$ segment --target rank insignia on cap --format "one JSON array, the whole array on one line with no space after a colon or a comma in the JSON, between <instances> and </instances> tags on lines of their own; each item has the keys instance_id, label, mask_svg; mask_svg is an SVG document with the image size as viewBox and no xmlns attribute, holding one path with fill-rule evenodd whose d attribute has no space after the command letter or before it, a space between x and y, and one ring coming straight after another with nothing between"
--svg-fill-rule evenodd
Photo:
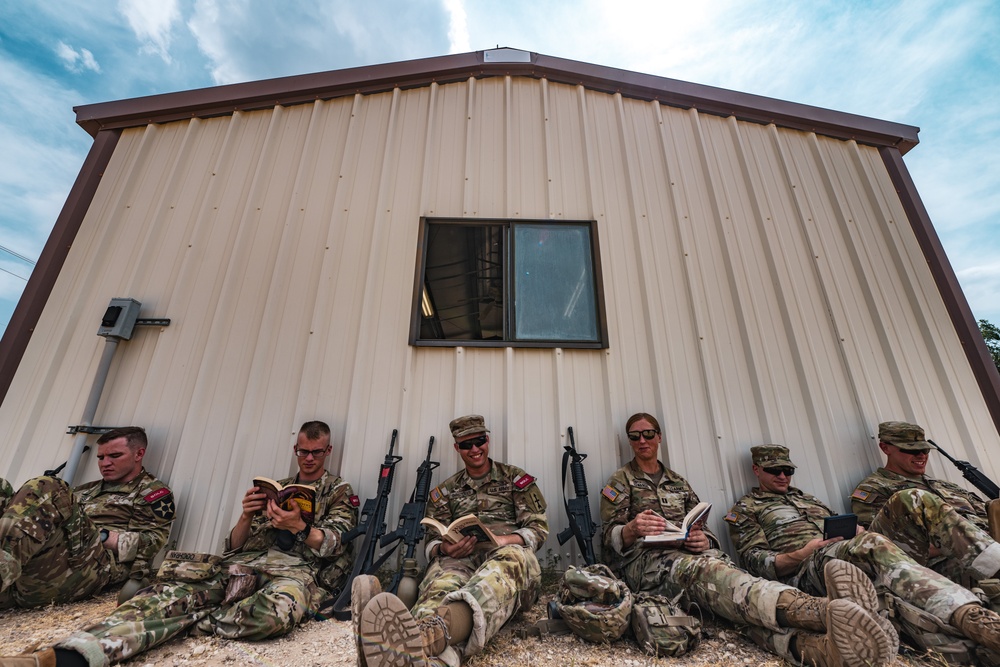
<instances>
[{"instance_id":1,"label":"rank insignia on cap","mask_svg":"<svg viewBox=\"0 0 1000 667\"><path fill-rule=\"evenodd\" d=\"M435 487L429 494L430 500L435 503L439 502L442 497L439 487Z\"/></svg>"},{"instance_id":2,"label":"rank insignia on cap","mask_svg":"<svg viewBox=\"0 0 1000 667\"><path fill-rule=\"evenodd\" d=\"M360 501L358 496L356 495L351 495L349 498L349 502L353 507L357 507L360 505Z\"/></svg>"},{"instance_id":3,"label":"rank insignia on cap","mask_svg":"<svg viewBox=\"0 0 1000 667\"><path fill-rule=\"evenodd\" d=\"M613 502L617 502L621 494L618 490L614 488L610 485L606 485L602 490L602 495L610 501Z\"/></svg>"},{"instance_id":4,"label":"rank insignia on cap","mask_svg":"<svg viewBox=\"0 0 1000 667\"><path fill-rule=\"evenodd\" d=\"M725 515L724 520L731 523L736 523L740 519L739 514L732 511Z\"/></svg>"},{"instance_id":5,"label":"rank insignia on cap","mask_svg":"<svg viewBox=\"0 0 1000 667\"><path fill-rule=\"evenodd\" d=\"M859 500L863 502L867 501L870 497L872 493L859 489L855 489L853 493L851 494L851 498Z\"/></svg>"},{"instance_id":6,"label":"rank insignia on cap","mask_svg":"<svg viewBox=\"0 0 1000 667\"><path fill-rule=\"evenodd\" d=\"M514 486L520 490L522 490L534 482L535 482L535 478L530 475L526 473L514 481Z\"/></svg>"}]
</instances>

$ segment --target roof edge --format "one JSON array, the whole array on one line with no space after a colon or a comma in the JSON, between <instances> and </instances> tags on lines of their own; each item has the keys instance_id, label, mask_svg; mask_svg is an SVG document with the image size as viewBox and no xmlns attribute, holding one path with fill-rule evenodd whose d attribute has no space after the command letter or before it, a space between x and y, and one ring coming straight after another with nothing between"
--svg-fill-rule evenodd
<instances>
[{"instance_id":1,"label":"roof edge","mask_svg":"<svg viewBox=\"0 0 1000 667\"><path fill-rule=\"evenodd\" d=\"M94 137L102 129L123 128L190 118L228 115L232 112L303 103L355 94L368 94L425 85L496 76L528 76L661 103L766 124L770 124L878 146L894 146L904 154L918 143L919 127L658 76L511 49L496 49L299 75L92 104L74 107L78 124ZM525 55L508 59L501 52Z\"/></svg>"}]
</instances>

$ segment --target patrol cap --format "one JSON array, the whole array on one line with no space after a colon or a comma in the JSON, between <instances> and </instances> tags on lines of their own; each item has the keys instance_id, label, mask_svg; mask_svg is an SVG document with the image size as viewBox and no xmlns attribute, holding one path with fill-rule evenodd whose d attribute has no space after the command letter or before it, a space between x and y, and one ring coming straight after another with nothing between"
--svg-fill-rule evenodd
<instances>
[{"instance_id":1,"label":"patrol cap","mask_svg":"<svg viewBox=\"0 0 1000 667\"><path fill-rule=\"evenodd\" d=\"M761 467L769 467L786 466L794 469L797 467L791 462L788 448L777 444L768 444L764 445L751 447L752 462Z\"/></svg>"},{"instance_id":2,"label":"patrol cap","mask_svg":"<svg viewBox=\"0 0 1000 667\"><path fill-rule=\"evenodd\" d=\"M927 442L923 428L915 424L899 421L880 422L878 435L879 441L894 445L902 450L914 452L921 451L928 451L932 449L931 443Z\"/></svg>"},{"instance_id":3,"label":"patrol cap","mask_svg":"<svg viewBox=\"0 0 1000 667\"><path fill-rule=\"evenodd\" d=\"M455 439L461 438L470 435L490 432L485 426L484 418L480 415L466 415L455 419L450 422L450 429Z\"/></svg>"}]
</instances>

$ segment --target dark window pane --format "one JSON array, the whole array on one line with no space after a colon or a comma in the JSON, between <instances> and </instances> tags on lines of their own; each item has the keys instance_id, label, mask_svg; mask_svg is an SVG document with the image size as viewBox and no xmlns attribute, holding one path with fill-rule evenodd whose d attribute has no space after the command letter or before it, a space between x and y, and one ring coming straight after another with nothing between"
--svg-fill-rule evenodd
<instances>
[{"instance_id":1,"label":"dark window pane","mask_svg":"<svg viewBox=\"0 0 1000 667\"><path fill-rule=\"evenodd\" d=\"M514 228L514 255L513 264L515 340L599 341L589 225L546 225L516 224Z\"/></svg>"}]
</instances>

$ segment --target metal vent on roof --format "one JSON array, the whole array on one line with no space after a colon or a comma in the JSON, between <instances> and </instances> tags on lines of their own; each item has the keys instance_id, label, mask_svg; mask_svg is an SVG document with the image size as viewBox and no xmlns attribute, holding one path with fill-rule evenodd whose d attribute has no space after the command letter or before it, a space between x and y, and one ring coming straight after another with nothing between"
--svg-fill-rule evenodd
<instances>
[{"instance_id":1,"label":"metal vent on roof","mask_svg":"<svg viewBox=\"0 0 1000 667\"><path fill-rule=\"evenodd\" d=\"M531 63L531 56L530 52L508 48L498 48L484 51L484 62L489 63Z\"/></svg>"}]
</instances>

